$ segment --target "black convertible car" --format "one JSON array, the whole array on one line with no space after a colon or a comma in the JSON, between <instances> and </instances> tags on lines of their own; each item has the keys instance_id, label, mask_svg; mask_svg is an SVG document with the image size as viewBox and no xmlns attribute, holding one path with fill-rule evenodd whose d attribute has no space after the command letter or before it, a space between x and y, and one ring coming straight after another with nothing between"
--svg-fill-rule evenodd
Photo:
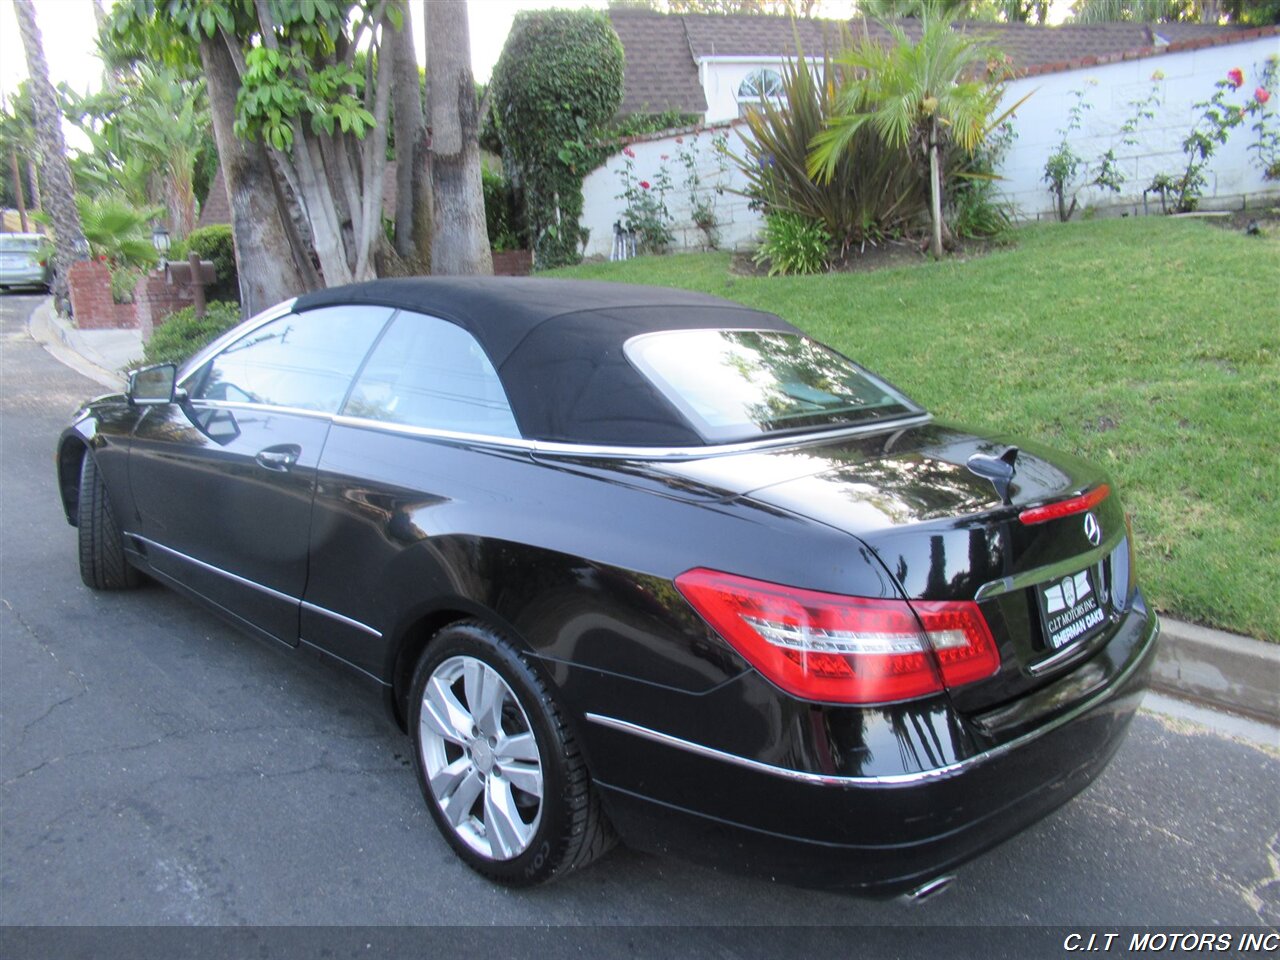
<instances>
[{"instance_id":1,"label":"black convertible car","mask_svg":"<svg viewBox=\"0 0 1280 960\"><path fill-rule=\"evenodd\" d=\"M469 866L502 883L534 884L590 862L619 836L630 844L809 884L922 895L944 884L946 871L1041 818L1096 778L1120 743L1146 683L1158 626L1135 584L1125 515L1106 478L1091 466L1031 444L943 425L893 387L775 316L703 295L614 284L489 278L379 281L309 294L245 322L185 364L137 371L126 394L98 398L79 410L57 444L57 475L69 523L78 527L81 576L95 590L133 587L143 574L195 596L251 633L286 646L315 648L370 679L414 740L420 786L445 838Z\"/></svg>"}]
</instances>

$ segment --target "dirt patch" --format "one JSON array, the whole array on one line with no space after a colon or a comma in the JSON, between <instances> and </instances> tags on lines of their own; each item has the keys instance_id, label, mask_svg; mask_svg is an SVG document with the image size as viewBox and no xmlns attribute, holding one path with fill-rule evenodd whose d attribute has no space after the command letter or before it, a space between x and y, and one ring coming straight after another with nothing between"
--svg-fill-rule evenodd
<instances>
[{"instance_id":1,"label":"dirt patch","mask_svg":"<svg viewBox=\"0 0 1280 960\"><path fill-rule=\"evenodd\" d=\"M1235 232L1249 232L1251 228L1268 235L1280 234L1280 205L1233 211L1229 216L1204 218L1210 223L1218 228Z\"/></svg>"}]
</instances>

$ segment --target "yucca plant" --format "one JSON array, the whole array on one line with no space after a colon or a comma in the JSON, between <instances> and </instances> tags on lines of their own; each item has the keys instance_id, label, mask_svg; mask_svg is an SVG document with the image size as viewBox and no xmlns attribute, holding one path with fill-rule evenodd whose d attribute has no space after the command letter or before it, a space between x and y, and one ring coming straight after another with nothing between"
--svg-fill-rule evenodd
<instances>
[{"instance_id":1,"label":"yucca plant","mask_svg":"<svg viewBox=\"0 0 1280 960\"><path fill-rule=\"evenodd\" d=\"M745 193L761 205L766 214L787 213L823 223L839 256L845 256L850 249L902 231L925 214L927 199L922 180L914 173L906 148L887 145L870 130L855 133L833 163L830 175L819 179L808 171L810 144L840 112L839 92L846 87L846 70L826 54L819 65L813 65L801 55L783 67L783 96L778 104L767 100L745 117L747 132L743 134L743 156L730 154L750 184Z\"/></svg>"},{"instance_id":2,"label":"yucca plant","mask_svg":"<svg viewBox=\"0 0 1280 960\"><path fill-rule=\"evenodd\" d=\"M865 35L837 60L845 71L834 115L813 139L806 169L809 174L826 182L835 179L844 156L858 146L860 136L869 128L889 147L908 150L912 156L927 158L932 233L931 252L936 259L942 256L944 227L942 205L944 154L950 143L969 154L982 142L987 132L1013 111L992 122L991 117L1002 97L1003 84L985 79L985 63L991 51L981 40L952 29L952 17L930 17L926 8L920 39L914 43L897 24L885 23L893 42L885 47Z\"/></svg>"}]
</instances>

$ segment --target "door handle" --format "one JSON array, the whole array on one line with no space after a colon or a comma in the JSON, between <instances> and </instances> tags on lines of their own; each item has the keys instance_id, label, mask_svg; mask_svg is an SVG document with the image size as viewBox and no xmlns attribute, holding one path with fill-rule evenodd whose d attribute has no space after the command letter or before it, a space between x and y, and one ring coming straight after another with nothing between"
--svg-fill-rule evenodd
<instances>
[{"instance_id":1,"label":"door handle","mask_svg":"<svg viewBox=\"0 0 1280 960\"><path fill-rule=\"evenodd\" d=\"M276 472L287 472L296 462L301 452L299 447L292 445L284 445L277 447L269 447L259 452L255 457L255 461L263 468Z\"/></svg>"}]
</instances>

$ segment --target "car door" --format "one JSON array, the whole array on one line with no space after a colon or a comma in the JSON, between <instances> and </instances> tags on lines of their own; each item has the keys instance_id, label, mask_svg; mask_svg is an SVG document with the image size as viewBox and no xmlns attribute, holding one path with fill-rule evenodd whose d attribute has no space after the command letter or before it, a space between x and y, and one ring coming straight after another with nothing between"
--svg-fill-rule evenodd
<instances>
[{"instance_id":1,"label":"car door","mask_svg":"<svg viewBox=\"0 0 1280 960\"><path fill-rule=\"evenodd\" d=\"M378 677L384 673L382 638L406 611L406 602L429 604L439 595L467 592L449 581L450 562L439 551L456 549L460 541L449 536L465 518L510 511L510 489L520 483L528 453L519 447L520 433L496 371L478 342L466 330L444 320L401 310L371 352L329 437L320 464L311 535L311 569L301 613L301 638ZM469 443L467 439L492 438L501 444Z\"/></svg>"},{"instance_id":2,"label":"car door","mask_svg":"<svg viewBox=\"0 0 1280 960\"><path fill-rule=\"evenodd\" d=\"M157 573L184 586L261 632L291 645L297 643L299 603L307 582L307 544L317 465L333 419L348 392L354 373L393 311L389 307L343 306L287 315L252 328L183 380L188 400L151 409L136 429L128 463L136 513L133 536Z\"/></svg>"}]
</instances>

